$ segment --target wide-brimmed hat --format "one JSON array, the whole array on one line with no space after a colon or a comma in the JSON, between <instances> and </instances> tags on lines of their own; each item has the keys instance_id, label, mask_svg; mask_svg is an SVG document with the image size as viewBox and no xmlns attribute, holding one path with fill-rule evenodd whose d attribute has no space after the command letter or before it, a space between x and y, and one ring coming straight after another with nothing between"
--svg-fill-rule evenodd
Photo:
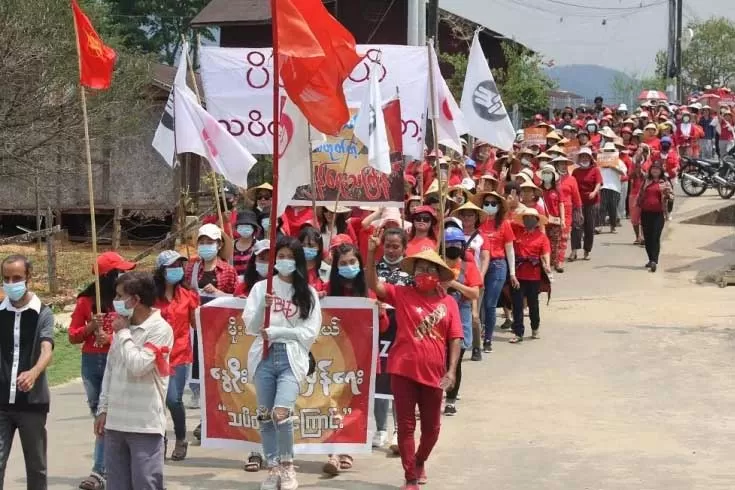
<instances>
[{"instance_id":1,"label":"wide-brimmed hat","mask_svg":"<svg viewBox=\"0 0 735 490\"><path fill-rule=\"evenodd\" d=\"M535 153L527 147L522 149L521 150L519 153L520 155L527 154L525 155L535 156Z\"/></svg>"},{"instance_id":2,"label":"wide-brimmed hat","mask_svg":"<svg viewBox=\"0 0 735 490\"><path fill-rule=\"evenodd\" d=\"M578 157L582 155L587 155L591 158L593 163L595 160L594 155L590 147L581 147L578 153Z\"/></svg>"},{"instance_id":3,"label":"wide-brimmed hat","mask_svg":"<svg viewBox=\"0 0 735 490\"><path fill-rule=\"evenodd\" d=\"M136 263L127 260L117 253L111 251L109 252L105 252L98 256L96 261L99 275L105 275L113 270L126 271L132 270L136 267Z\"/></svg>"},{"instance_id":4,"label":"wide-brimmed hat","mask_svg":"<svg viewBox=\"0 0 735 490\"><path fill-rule=\"evenodd\" d=\"M541 121L543 122L539 122L536 126L538 128L548 128L549 132L550 131L554 130L554 127L548 123Z\"/></svg>"},{"instance_id":5,"label":"wide-brimmed hat","mask_svg":"<svg viewBox=\"0 0 735 490\"><path fill-rule=\"evenodd\" d=\"M652 129L658 131L658 126L654 123L650 123L646 125L644 129L647 130Z\"/></svg>"},{"instance_id":6,"label":"wide-brimmed hat","mask_svg":"<svg viewBox=\"0 0 735 490\"><path fill-rule=\"evenodd\" d=\"M471 194L467 188L461 185L455 185L448 188L448 194L452 193L454 191L461 191L462 194L464 198L463 202L458 204L463 204L468 201L471 197ZM455 198L449 198L456 203L457 203L457 201L453 199Z\"/></svg>"},{"instance_id":7,"label":"wide-brimmed hat","mask_svg":"<svg viewBox=\"0 0 735 490\"><path fill-rule=\"evenodd\" d=\"M513 219L517 222L523 224L523 216L532 216L536 217L539 221L539 225L544 226L548 221L546 216L540 214L536 208L532 207L528 207L523 205L519 205L515 210L513 214Z\"/></svg>"},{"instance_id":8,"label":"wide-brimmed hat","mask_svg":"<svg viewBox=\"0 0 735 490\"><path fill-rule=\"evenodd\" d=\"M548 153L553 153L551 152L559 153L563 155L566 155L566 151L560 146L559 145L555 145L545 151Z\"/></svg>"},{"instance_id":9,"label":"wide-brimmed hat","mask_svg":"<svg viewBox=\"0 0 735 490\"><path fill-rule=\"evenodd\" d=\"M489 195L494 197L500 201L498 202L504 203L506 199L502 195L495 191L487 191L485 192L481 192L477 194L473 197L473 202L478 208L482 209L484 203L485 197Z\"/></svg>"},{"instance_id":10,"label":"wide-brimmed hat","mask_svg":"<svg viewBox=\"0 0 735 490\"><path fill-rule=\"evenodd\" d=\"M459 214L463 211L468 211L466 210L477 212L480 220L482 222L488 217L488 213L483 209L470 200L465 203L453 211L450 216L455 217L459 217Z\"/></svg>"},{"instance_id":11,"label":"wide-brimmed hat","mask_svg":"<svg viewBox=\"0 0 735 490\"><path fill-rule=\"evenodd\" d=\"M321 211L327 211L331 212L335 214L345 214L350 213L352 212L351 208L344 206L338 205L336 206L333 204L329 206L320 206Z\"/></svg>"},{"instance_id":12,"label":"wide-brimmed hat","mask_svg":"<svg viewBox=\"0 0 735 490\"><path fill-rule=\"evenodd\" d=\"M536 156L536 158L539 160L544 160L544 159L548 160L552 160L554 158L545 152L544 152Z\"/></svg>"},{"instance_id":13,"label":"wide-brimmed hat","mask_svg":"<svg viewBox=\"0 0 735 490\"><path fill-rule=\"evenodd\" d=\"M273 192L273 188L271 184L269 183L264 183L260 185L249 189L247 191L248 198L253 201L255 201L258 190L266 190L271 192L272 193Z\"/></svg>"},{"instance_id":14,"label":"wide-brimmed hat","mask_svg":"<svg viewBox=\"0 0 735 490\"><path fill-rule=\"evenodd\" d=\"M558 141L562 139L562 136L558 134L555 130L550 131L552 132L547 133L545 137L548 141L548 139L554 139L552 140Z\"/></svg>"},{"instance_id":15,"label":"wide-brimmed hat","mask_svg":"<svg viewBox=\"0 0 735 490\"><path fill-rule=\"evenodd\" d=\"M559 182L560 176L558 172L554 166L549 164L547 164L542 166L541 167L537 172L536 175L541 179L544 172L552 173L553 174L555 178L555 182Z\"/></svg>"},{"instance_id":16,"label":"wide-brimmed hat","mask_svg":"<svg viewBox=\"0 0 735 490\"><path fill-rule=\"evenodd\" d=\"M438 267L439 271L439 277L442 282L453 280L455 276L454 272L434 250L425 250L405 258L401 263L401 269L405 272L413 274L415 267L415 263L420 260L432 263Z\"/></svg>"},{"instance_id":17,"label":"wide-brimmed hat","mask_svg":"<svg viewBox=\"0 0 735 490\"><path fill-rule=\"evenodd\" d=\"M498 178L493 174L488 174L490 173L482 175L479 179L480 181L483 180L489 180L493 181L498 182Z\"/></svg>"},{"instance_id":18,"label":"wide-brimmed hat","mask_svg":"<svg viewBox=\"0 0 735 490\"><path fill-rule=\"evenodd\" d=\"M236 225L252 225L256 227L260 227L259 226L256 214L250 210L240 211L237 215Z\"/></svg>"},{"instance_id":19,"label":"wide-brimmed hat","mask_svg":"<svg viewBox=\"0 0 735 490\"><path fill-rule=\"evenodd\" d=\"M617 136L613 130L609 127L604 127L600 132L600 134L604 137L612 139L613 138Z\"/></svg>"},{"instance_id":20,"label":"wide-brimmed hat","mask_svg":"<svg viewBox=\"0 0 735 490\"><path fill-rule=\"evenodd\" d=\"M532 189L537 196L540 196L542 193L542 189L537 186L532 180L533 179L529 178L524 181L524 182L520 184L519 188L522 189L526 188L528 189Z\"/></svg>"},{"instance_id":21,"label":"wide-brimmed hat","mask_svg":"<svg viewBox=\"0 0 735 490\"><path fill-rule=\"evenodd\" d=\"M624 125L629 124L634 126L638 123L631 118L626 118L628 119L624 120L622 124Z\"/></svg>"},{"instance_id":22,"label":"wide-brimmed hat","mask_svg":"<svg viewBox=\"0 0 735 490\"><path fill-rule=\"evenodd\" d=\"M439 194L439 184L437 179L434 179L431 183L428 189L426 190L425 195L426 196L433 194ZM448 183L444 182L442 187L445 192L447 191L447 184Z\"/></svg>"},{"instance_id":23,"label":"wide-brimmed hat","mask_svg":"<svg viewBox=\"0 0 735 490\"><path fill-rule=\"evenodd\" d=\"M560 156L555 158L549 163L552 165L557 165L563 163L567 165L567 166L572 165L575 163L570 159L564 156Z\"/></svg>"}]
</instances>

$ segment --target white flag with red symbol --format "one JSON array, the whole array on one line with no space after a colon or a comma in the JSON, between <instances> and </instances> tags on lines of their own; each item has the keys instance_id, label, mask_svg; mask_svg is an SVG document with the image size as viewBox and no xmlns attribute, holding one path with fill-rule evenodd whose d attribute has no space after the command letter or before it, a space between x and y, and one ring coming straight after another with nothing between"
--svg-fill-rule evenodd
<instances>
[{"instance_id":1,"label":"white flag with red symbol","mask_svg":"<svg viewBox=\"0 0 735 490\"><path fill-rule=\"evenodd\" d=\"M181 49L181 53L178 67L176 73L173 86L170 93L160 121L155 133L152 143L153 148L161 155L168 165L173 167L176 163L175 154L176 150L174 128L174 87L178 87L184 89L188 89L186 82L187 70L188 66L187 61L189 46L188 42L183 42Z\"/></svg>"},{"instance_id":2,"label":"white flag with red symbol","mask_svg":"<svg viewBox=\"0 0 735 490\"><path fill-rule=\"evenodd\" d=\"M440 71L437 57L433 47L434 46L430 46L431 52L431 59L433 64L434 84L436 100L434 105L430 105L430 111L434 106L438 112L436 122L437 139L439 144L446 146L462 154L461 135L467 132L467 128L461 111Z\"/></svg>"},{"instance_id":3,"label":"white flag with red symbol","mask_svg":"<svg viewBox=\"0 0 735 490\"><path fill-rule=\"evenodd\" d=\"M515 132L486 59L479 41L479 35L476 31L470 52L461 102L462 112L467 123L469 134L481 140L504 150L511 150L515 139Z\"/></svg>"},{"instance_id":4,"label":"white flag with red symbol","mask_svg":"<svg viewBox=\"0 0 735 490\"><path fill-rule=\"evenodd\" d=\"M175 133L178 153L194 153L207 159L213 170L223 176L231 183L246 189L248 172L256 162L255 158L211 115L199 104L190 89L176 86L174 90L175 120Z\"/></svg>"}]
</instances>

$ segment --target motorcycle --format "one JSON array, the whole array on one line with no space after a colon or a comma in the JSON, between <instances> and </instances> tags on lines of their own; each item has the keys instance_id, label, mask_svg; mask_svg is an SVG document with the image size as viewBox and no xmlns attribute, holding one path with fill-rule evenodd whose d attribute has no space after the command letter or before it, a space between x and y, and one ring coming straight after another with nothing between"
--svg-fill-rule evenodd
<instances>
[{"instance_id":1,"label":"motorcycle","mask_svg":"<svg viewBox=\"0 0 735 490\"><path fill-rule=\"evenodd\" d=\"M684 193L693 197L701 196L709 187L715 187L717 184L713 177L718 173L722 163L718 160L710 160L685 156L681 158L682 161L680 166L679 179L681 187Z\"/></svg>"},{"instance_id":2,"label":"motorcycle","mask_svg":"<svg viewBox=\"0 0 735 490\"><path fill-rule=\"evenodd\" d=\"M723 159L720 167L717 172L712 178L713 182L717 189L719 196L723 199L730 199L735 193L735 147L734 145Z\"/></svg>"}]
</instances>

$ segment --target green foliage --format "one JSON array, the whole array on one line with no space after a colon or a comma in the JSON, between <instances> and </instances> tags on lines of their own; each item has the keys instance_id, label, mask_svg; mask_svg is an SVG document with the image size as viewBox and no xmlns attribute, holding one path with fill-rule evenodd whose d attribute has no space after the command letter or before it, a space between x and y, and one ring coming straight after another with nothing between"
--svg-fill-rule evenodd
<instances>
[{"instance_id":1,"label":"green foliage","mask_svg":"<svg viewBox=\"0 0 735 490\"><path fill-rule=\"evenodd\" d=\"M464 80L467 68L468 60L468 55L463 53L439 53L440 62L441 62L452 67L452 72L450 77L445 77L450 90L458 103L461 99L464 84Z\"/></svg>"},{"instance_id":2,"label":"green foliage","mask_svg":"<svg viewBox=\"0 0 735 490\"><path fill-rule=\"evenodd\" d=\"M705 85L721 83L725 85L735 81L735 22L724 17L718 17L702 22L696 22L689 25L694 32L694 36L687 49L682 51L682 62L685 85L689 88L701 88Z\"/></svg>"},{"instance_id":3,"label":"green foliage","mask_svg":"<svg viewBox=\"0 0 735 490\"><path fill-rule=\"evenodd\" d=\"M66 332L57 331L54 336L54 350L51 364L47 369L47 377L50 386L58 385L72 380L78 378L80 374L81 356L81 351L79 346L70 344Z\"/></svg>"},{"instance_id":4,"label":"green foliage","mask_svg":"<svg viewBox=\"0 0 735 490\"><path fill-rule=\"evenodd\" d=\"M195 34L189 27L190 22L197 13L208 4L210 0L106 0L110 7L123 35L123 41L126 47L139 52L152 54L161 62L173 66L184 35L191 43L195 42ZM202 30L201 36L212 40L212 34L207 30Z\"/></svg>"},{"instance_id":5,"label":"green foliage","mask_svg":"<svg viewBox=\"0 0 735 490\"><path fill-rule=\"evenodd\" d=\"M502 42L502 48L507 64L507 68L492 71L506 107L509 111L514 104L518 104L521 113L524 118L530 117L534 114L548 110L549 104L548 92L556 88L556 83L542 70L542 60L540 56L528 52L522 46L507 42Z\"/></svg>"}]
</instances>

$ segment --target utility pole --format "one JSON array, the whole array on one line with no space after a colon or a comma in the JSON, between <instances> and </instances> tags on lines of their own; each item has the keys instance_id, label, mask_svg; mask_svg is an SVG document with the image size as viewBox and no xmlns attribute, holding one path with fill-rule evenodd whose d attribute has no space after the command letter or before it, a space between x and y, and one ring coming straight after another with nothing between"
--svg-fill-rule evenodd
<instances>
[{"instance_id":1,"label":"utility pole","mask_svg":"<svg viewBox=\"0 0 735 490\"><path fill-rule=\"evenodd\" d=\"M434 39L434 44L436 52L439 52L438 34L439 20L439 0L428 0L427 10L426 37L428 39Z\"/></svg>"},{"instance_id":2,"label":"utility pole","mask_svg":"<svg viewBox=\"0 0 735 490\"><path fill-rule=\"evenodd\" d=\"M679 102L684 104L684 91L682 75L683 71L682 62L682 43L683 21L683 0L676 0L676 60L677 76L676 95Z\"/></svg>"}]
</instances>

